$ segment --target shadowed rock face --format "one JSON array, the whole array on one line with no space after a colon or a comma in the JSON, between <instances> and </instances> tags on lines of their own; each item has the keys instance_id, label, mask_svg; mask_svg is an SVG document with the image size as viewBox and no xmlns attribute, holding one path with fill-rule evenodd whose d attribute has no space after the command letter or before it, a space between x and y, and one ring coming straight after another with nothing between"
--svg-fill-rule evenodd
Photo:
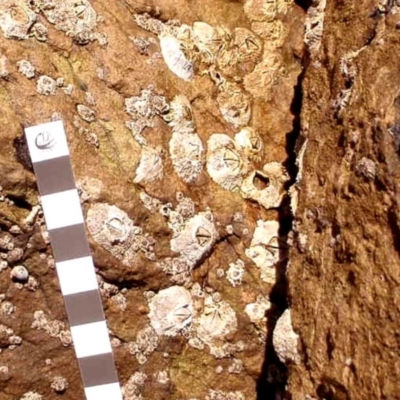
<instances>
[{"instance_id":1,"label":"shadowed rock face","mask_svg":"<svg viewBox=\"0 0 400 400\"><path fill-rule=\"evenodd\" d=\"M398 56L400 7L396 2L374 1L348 2L265 0L187 2L137 1L4 0L0 5L0 400L83 399L84 394L32 169L22 127L60 119L64 122L104 307L125 399L171 400L360 399L399 399L398 378L398 267L400 231L399 202L400 85Z\"/></svg>"}]
</instances>

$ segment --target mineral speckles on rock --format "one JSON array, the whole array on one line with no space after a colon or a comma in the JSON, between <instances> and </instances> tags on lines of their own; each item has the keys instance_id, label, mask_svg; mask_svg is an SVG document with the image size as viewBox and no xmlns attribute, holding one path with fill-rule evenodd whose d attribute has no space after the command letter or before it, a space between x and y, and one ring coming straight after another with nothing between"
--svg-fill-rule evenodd
<instances>
[{"instance_id":1,"label":"mineral speckles on rock","mask_svg":"<svg viewBox=\"0 0 400 400\"><path fill-rule=\"evenodd\" d=\"M291 319L290 309L287 309L281 316L278 320L275 327L273 334L273 343L275 351L282 363L291 363L289 362L300 363L300 358L297 348L299 336L295 333L292 326Z\"/></svg>"},{"instance_id":2,"label":"mineral speckles on rock","mask_svg":"<svg viewBox=\"0 0 400 400\"><path fill-rule=\"evenodd\" d=\"M191 324L193 311L192 299L189 291L183 287L177 286L173 286L169 288L162 290L150 299L149 304L150 311L149 316L152 326L158 335L175 336L186 327Z\"/></svg>"},{"instance_id":3,"label":"mineral speckles on rock","mask_svg":"<svg viewBox=\"0 0 400 400\"><path fill-rule=\"evenodd\" d=\"M87 225L90 233L96 242L110 252L113 256L122 261L123 264L130 265L134 260L137 252L141 250L147 258L154 259L155 255L151 248L154 243L153 238L143 233L141 228L137 227L124 211L115 206L111 206L105 203L97 203L90 207L87 214Z\"/></svg>"}]
</instances>

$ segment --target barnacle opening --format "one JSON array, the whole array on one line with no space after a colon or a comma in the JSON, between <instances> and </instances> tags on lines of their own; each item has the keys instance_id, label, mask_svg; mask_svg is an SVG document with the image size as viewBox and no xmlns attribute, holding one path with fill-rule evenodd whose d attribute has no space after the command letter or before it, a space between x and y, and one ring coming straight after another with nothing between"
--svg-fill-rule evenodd
<instances>
[{"instance_id":1,"label":"barnacle opening","mask_svg":"<svg viewBox=\"0 0 400 400\"><path fill-rule=\"evenodd\" d=\"M256 172L253 179L253 183L255 187L259 190L262 190L266 188L270 185L270 179L267 177L263 175L258 172Z\"/></svg>"}]
</instances>

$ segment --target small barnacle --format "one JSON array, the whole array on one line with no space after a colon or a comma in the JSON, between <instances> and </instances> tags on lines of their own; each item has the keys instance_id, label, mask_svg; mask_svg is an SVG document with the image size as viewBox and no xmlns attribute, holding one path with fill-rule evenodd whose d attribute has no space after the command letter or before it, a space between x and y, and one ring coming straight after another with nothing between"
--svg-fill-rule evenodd
<instances>
[{"instance_id":1,"label":"small barnacle","mask_svg":"<svg viewBox=\"0 0 400 400\"><path fill-rule=\"evenodd\" d=\"M276 272L272 267L276 265L280 260L279 232L279 223L276 221L266 221L258 220L256 228L254 231L252 240L249 248L245 250L245 254L253 261L260 270L262 280L268 283L274 283L276 279Z\"/></svg>"},{"instance_id":2,"label":"small barnacle","mask_svg":"<svg viewBox=\"0 0 400 400\"><path fill-rule=\"evenodd\" d=\"M49 95L55 95L57 86L56 81L52 78L48 76L44 75L42 75L38 78L37 85L37 92L40 94L48 96Z\"/></svg>"},{"instance_id":3,"label":"small barnacle","mask_svg":"<svg viewBox=\"0 0 400 400\"><path fill-rule=\"evenodd\" d=\"M250 97L237 85L233 83L227 83L222 85L217 97L217 102L222 115L225 120L236 128L248 125L251 115L251 106Z\"/></svg>"},{"instance_id":4,"label":"small barnacle","mask_svg":"<svg viewBox=\"0 0 400 400\"><path fill-rule=\"evenodd\" d=\"M2 0L0 6L0 25L5 37L20 40L28 38L30 29L35 22L37 18L36 14L21 0Z\"/></svg>"},{"instance_id":5,"label":"small barnacle","mask_svg":"<svg viewBox=\"0 0 400 400\"><path fill-rule=\"evenodd\" d=\"M356 168L356 173L363 176L368 180L374 180L374 179L376 175L376 165L374 161L366 157L362 157L360 161L357 163Z\"/></svg>"},{"instance_id":6,"label":"small barnacle","mask_svg":"<svg viewBox=\"0 0 400 400\"><path fill-rule=\"evenodd\" d=\"M17 63L17 64L19 72L27 78L30 79L34 77L35 75L35 70L34 66L28 61L26 60L22 60L18 62Z\"/></svg>"},{"instance_id":7,"label":"small barnacle","mask_svg":"<svg viewBox=\"0 0 400 400\"><path fill-rule=\"evenodd\" d=\"M273 334L273 345L276 353L281 362L286 364L292 362L296 364L300 362L300 357L298 353L297 347L298 341L299 336L295 333L292 326L290 309L287 309L281 316L276 323L275 328Z\"/></svg>"},{"instance_id":8,"label":"small barnacle","mask_svg":"<svg viewBox=\"0 0 400 400\"><path fill-rule=\"evenodd\" d=\"M194 67L192 61L188 60L182 50L181 46L181 42L176 38L168 34L161 34L159 37L160 42L161 52L165 62L170 70L176 75L180 78L186 81L192 80L194 76Z\"/></svg>"},{"instance_id":9,"label":"small barnacle","mask_svg":"<svg viewBox=\"0 0 400 400\"><path fill-rule=\"evenodd\" d=\"M284 185L289 179L288 175L282 164L275 162L270 162L272 163L265 164L262 171L253 171L244 179L240 189L241 196L246 199L248 198L254 200L267 209L279 207L283 198L286 193Z\"/></svg>"},{"instance_id":10,"label":"small barnacle","mask_svg":"<svg viewBox=\"0 0 400 400\"><path fill-rule=\"evenodd\" d=\"M266 323L266 312L271 308L271 304L268 299L268 298L261 295L260 294L257 298L255 303L251 303L247 304L245 308L245 312L250 319L250 321L258 326L264 327Z\"/></svg>"},{"instance_id":11,"label":"small barnacle","mask_svg":"<svg viewBox=\"0 0 400 400\"><path fill-rule=\"evenodd\" d=\"M211 178L225 189L233 191L241 185L242 181L242 176L247 170L248 166L246 160L242 159L236 148L233 140L228 136L224 134L212 134L208 140L207 163L207 171Z\"/></svg>"},{"instance_id":12,"label":"small barnacle","mask_svg":"<svg viewBox=\"0 0 400 400\"><path fill-rule=\"evenodd\" d=\"M136 170L136 174L134 179L134 183L148 183L153 182L159 180L163 178L163 161L161 156L162 154L162 148L153 148L149 146L143 146L139 165Z\"/></svg>"},{"instance_id":13,"label":"small barnacle","mask_svg":"<svg viewBox=\"0 0 400 400\"><path fill-rule=\"evenodd\" d=\"M201 21L196 21L193 25L193 38L196 43L200 43L204 46L208 46L212 43L215 31L213 27L206 23Z\"/></svg>"},{"instance_id":14,"label":"small barnacle","mask_svg":"<svg viewBox=\"0 0 400 400\"><path fill-rule=\"evenodd\" d=\"M25 393L19 400L43 400L43 396L35 392L30 391L30 392Z\"/></svg>"},{"instance_id":15,"label":"small barnacle","mask_svg":"<svg viewBox=\"0 0 400 400\"><path fill-rule=\"evenodd\" d=\"M187 219L195 215L195 206L193 200L189 197L185 197L182 193L178 192L177 195L178 204L176 207L176 212L177 212L185 219Z\"/></svg>"},{"instance_id":16,"label":"small barnacle","mask_svg":"<svg viewBox=\"0 0 400 400\"><path fill-rule=\"evenodd\" d=\"M193 302L189 291L181 286L173 286L166 289L162 290L149 300L149 305L150 311L149 316L152 326L158 335L175 336L185 327L191 324L193 312Z\"/></svg>"},{"instance_id":17,"label":"small barnacle","mask_svg":"<svg viewBox=\"0 0 400 400\"><path fill-rule=\"evenodd\" d=\"M37 40L41 42L45 42L47 40L48 36L48 30L46 26L40 23L35 23L35 24L32 29L32 33L33 35L36 39Z\"/></svg>"},{"instance_id":18,"label":"small barnacle","mask_svg":"<svg viewBox=\"0 0 400 400\"><path fill-rule=\"evenodd\" d=\"M78 104L77 107L77 111L79 115L84 121L89 122L93 122L95 119L95 111L86 106L82 104Z\"/></svg>"},{"instance_id":19,"label":"small barnacle","mask_svg":"<svg viewBox=\"0 0 400 400\"><path fill-rule=\"evenodd\" d=\"M236 145L238 149L240 149L249 160L260 161L263 155L264 144L261 138L253 129L249 127L244 127L240 132L235 135L234 140Z\"/></svg>"},{"instance_id":20,"label":"small barnacle","mask_svg":"<svg viewBox=\"0 0 400 400\"><path fill-rule=\"evenodd\" d=\"M17 266L16 266L11 270L10 275L11 278L16 280L17 281L22 282L26 282L27 281L29 277L29 273L25 267L21 265Z\"/></svg>"},{"instance_id":21,"label":"small barnacle","mask_svg":"<svg viewBox=\"0 0 400 400\"><path fill-rule=\"evenodd\" d=\"M210 251L216 240L218 235L217 231L213 222L208 219L205 212L201 212L186 221L181 231L175 231L170 243L172 251L179 253L188 260L189 264L193 266L206 254Z\"/></svg>"},{"instance_id":22,"label":"small barnacle","mask_svg":"<svg viewBox=\"0 0 400 400\"><path fill-rule=\"evenodd\" d=\"M193 182L201 172L203 168L203 145L199 136L194 133L182 133L177 131L173 131L171 139L169 143L169 149L172 162L175 171L180 178L187 183Z\"/></svg>"},{"instance_id":23,"label":"small barnacle","mask_svg":"<svg viewBox=\"0 0 400 400\"><path fill-rule=\"evenodd\" d=\"M66 391L68 387L68 383L67 379L61 376L54 376L52 380L50 386L56 393L62 393Z\"/></svg>"},{"instance_id":24,"label":"small barnacle","mask_svg":"<svg viewBox=\"0 0 400 400\"><path fill-rule=\"evenodd\" d=\"M233 287L239 286L242 282L243 276L244 276L245 266L244 262L239 259L235 262L229 264L229 267L227 271L226 276L227 279Z\"/></svg>"}]
</instances>

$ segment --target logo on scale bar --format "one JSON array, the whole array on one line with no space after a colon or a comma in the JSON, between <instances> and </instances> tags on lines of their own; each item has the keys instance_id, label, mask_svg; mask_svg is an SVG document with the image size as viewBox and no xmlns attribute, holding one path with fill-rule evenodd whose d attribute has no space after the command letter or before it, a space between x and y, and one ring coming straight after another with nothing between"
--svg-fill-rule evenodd
<instances>
[{"instance_id":1,"label":"logo on scale bar","mask_svg":"<svg viewBox=\"0 0 400 400\"><path fill-rule=\"evenodd\" d=\"M46 132L41 132L36 136L35 141L35 146L40 150L50 150L54 148L56 144L56 140L51 132L45 131Z\"/></svg>"}]
</instances>

